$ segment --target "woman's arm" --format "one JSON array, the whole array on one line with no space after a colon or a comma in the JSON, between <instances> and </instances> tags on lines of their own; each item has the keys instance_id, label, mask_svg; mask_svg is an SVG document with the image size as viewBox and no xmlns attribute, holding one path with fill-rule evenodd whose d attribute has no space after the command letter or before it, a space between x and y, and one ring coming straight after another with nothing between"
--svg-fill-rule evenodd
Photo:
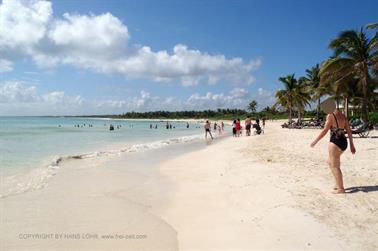
<instances>
[{"instance_id":1,"label":"woman's arm","mask_svg":"<svg viewBox=\"0 0 378 251\"><path fill-rule=\"evenodd\" d=\"M320 133L316 139L312 142L310 146L313 147L327 134L330 129L332 125L332 118L329 114L327 117L327 118L324 128Z\"/></svg>"},{"instance_id":2,"label":"woman's arm","mask_svg":"<svg viewBox=\"0 0 378 251\"><path fill-rule=\"evenodd\" d=\"M347 132L350 144L350 149L353 155L354 153L355 155L356 150L354 145L353 140L352 134L348 120L345 120L345 128Z\"/></svg>"}]
</instances>

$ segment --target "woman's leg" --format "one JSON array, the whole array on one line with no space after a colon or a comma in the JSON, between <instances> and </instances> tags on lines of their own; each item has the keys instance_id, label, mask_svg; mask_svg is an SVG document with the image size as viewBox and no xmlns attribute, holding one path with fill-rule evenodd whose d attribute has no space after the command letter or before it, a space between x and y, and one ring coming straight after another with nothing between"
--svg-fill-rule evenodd
<instances>
[{"instance_id":1,"label":"woman's leg","mask_svg":"<svg viewBox=\"0 0 378 251\"><path fill-rule=\"evenodd\" d=\"M340 167L340 157L342 153L342 152L335 144L331 143L329 145L329 165L331 169L333 175L335 179L335 193L345 193L344 187L343 184L343 178L342 173Z\"/></svg>"},{"instance_id":2,"label":"woman's leg","mask_svg":"<svg viewBox=\"0 0 378 251\"><path fill-rule=\"evenodd\" d=\"M330 157L330 152L327 160L327 164L330 169L331 170L332 170L331 167L332 169ZM337 187L336 182L333 187L334 190L337 190Z\"/></svg>"}]
</instances>

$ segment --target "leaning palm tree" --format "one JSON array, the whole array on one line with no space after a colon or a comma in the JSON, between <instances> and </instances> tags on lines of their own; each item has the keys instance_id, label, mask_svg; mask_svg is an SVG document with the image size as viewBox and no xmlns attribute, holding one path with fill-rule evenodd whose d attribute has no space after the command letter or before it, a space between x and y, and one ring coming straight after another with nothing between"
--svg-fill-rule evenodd
<instances>
[{"instance_id":1,"label":"leaning palm tree","mask_svg":"<svg viewBox=\"0 0 378 251\"><path fill-rule=\"evenodd\" d=\"M289 123L291 122L292 118L292 114L295 104L294 99L295 101L295 93L297 85L297 81L294 74L283 77L279 77L279 81L283 83L285 88L276 92L276 96L277 100L276 105L280 105L281 106L285 109L289 111Z\"/></svg>"},{"instance_id":2,"label":"leaning palm tree","mask_svg":"<svg viewBox=\"0 0 378 251\"><path fill-rule=\"evenodd\" d=\"M309 88L310 93L311 91L312 99L317 102L317 109L316 118L319 119L320 107L320 100L322 96L326 93L326 89L321 86L320 83L320 73L319 75L320 69L319 64L316 64L315 66L310 69L306 69L306 76L302 78L304 82Z\"/></svg>"},{"instance_id":3,"label":"leaning palm tree","mask_svg":"<svg viewBox=\"0 0 378 251\"><path fill-rule=\"evenodd\" d=\"M348 83L358 79L357 83L361 88L363 94L362 105L362 119L368 122L368 98L369 100L368 84L371 78L370 72L375 71L378 67L377 37L375 36L369 39L365 31L362 28L360 31L348 30L341 33L338 37L331 41L329 47L334 50L335 57L331 58L324 62L320 70L320 83L328 83L332 82L336 85L340 83Z\"/></svg>"},{"instance_id":4,"label":"leaning palm tree","mask_svg":"<svg viewBox=\"0 0 378 251\"><path fill-rule=\"evenodd\" d=\"M339 95L343 100L344 108L344 113L347 118L349 118L349 106L351 102L351 101L355 101L353 106L354 108L358 107L358 103L356 101L360 100L361 102L362 98L361 92L359 89L358 82L359 80L360 79L356 78L352 80L353 81L340 83L339 85L335 86L335 93Z\"/></svg>"},{"instance_id":5,"label":"leaning palm tree","mask_svg":"<svg viewBox=\"0 0 378 251\"><path fill-rule=\"evenodd\" d=\"M306 106L310 105L311 97L311 89L309 89L307 84L305 78L301 77L297 82L297 84L295 88L294 97L294 103L296 108L298 112L298 118L300 123L302 118L302 112L304 115L304 113Z\"/></svg>"}]
</instances>

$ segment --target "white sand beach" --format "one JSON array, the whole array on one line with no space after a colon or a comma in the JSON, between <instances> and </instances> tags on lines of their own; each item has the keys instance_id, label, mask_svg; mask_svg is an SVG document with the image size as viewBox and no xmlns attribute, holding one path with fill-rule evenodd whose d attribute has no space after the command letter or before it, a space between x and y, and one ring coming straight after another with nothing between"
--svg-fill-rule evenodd
<instances>
[{"instance_id":1,"label":"white sand beach","mask_svg":"<svg viewBox=\"0 0 378 251\"><path fill-rule=\"evenodd\" d=\"M51 180L48 186L42 189L1 199L0 250L7 250L370 250L378 250L378 132L373 132L371 138L363 139L355 138L356 156L346 151L342 157L342 167L347 194L335 195L331 193L333 182L330 171L326 164L328 138L324 138L313 150L308 146L320 131L312 129L292 130L280 128L280 121L268 122L264 135L237 138L227 137L202 145L182 146L182 150L168 148L108 159L103 158L72 161L65 164ZM35 234L45 234L43 239Z\"/></svg>"}]
</instances>

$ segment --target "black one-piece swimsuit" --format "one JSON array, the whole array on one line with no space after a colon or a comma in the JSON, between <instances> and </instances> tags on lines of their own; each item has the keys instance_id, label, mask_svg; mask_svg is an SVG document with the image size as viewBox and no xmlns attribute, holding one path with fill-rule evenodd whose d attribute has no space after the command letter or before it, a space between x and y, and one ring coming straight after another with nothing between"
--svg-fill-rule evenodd
<instances>
[{"instance_id":1,"label":"black one-piece swimsuit","mask_svg":"<svg viewBox=\"0 0 378 251\"><path fill-rule=\"evenodd\" d=\"M336 122L337 128L331 128L331 133L330 142L334 143L336 145L340 148L340 150L344 151L347 149L348 143L344 133L344 129L340 128L339 128L336 116L333 114L334 117Z\"/></svg>"}]
</instances>

